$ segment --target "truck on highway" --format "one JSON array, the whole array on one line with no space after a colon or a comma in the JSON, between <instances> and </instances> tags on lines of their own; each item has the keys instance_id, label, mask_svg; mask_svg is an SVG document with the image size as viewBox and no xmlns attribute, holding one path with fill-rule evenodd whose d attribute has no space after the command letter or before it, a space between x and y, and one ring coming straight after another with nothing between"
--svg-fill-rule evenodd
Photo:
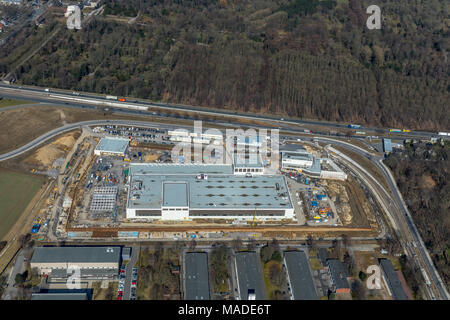
<instances>
[{"instance_id":1,"label":"truck on highway","mask_svg":"<svg viewBox=\"0 0 450 320\"><path fill-rule=\"evenodd\" d=\"M119 98L116 96L107 95L106 98L106 99L111 100L116 100Z\"/></svg>"},{"instance_id":2,"label":"truck on highway","mask_svg":"<svg viewBox=\"0 0 450 320\"><path fill-rule=\"evenodd\" d=\"M361 127L361 125L351 124L350 125L349 123L348 128L356 129L360 129Z\"/></svg>"},{"instance_id":3,"label":"truck on highway","mask_svg":"<svg viewBox=\"0 0 450 320\"><path fill-rule=\"evenodd\" d=\"M399 133L403 131L399 129L398 129L391 129L389 130L390 132Z\"/></svg>"},{"instance_id":4,"label":"truck on highway","mask_svg":"<svg viewBox=\"0 0 450 320\"><path fill-rule=\"evenodd\" d=\"M411 132L411 130L409 129L403 129L402 132L407 133Z\"/></svg>"},{"instance_id":5,"label":"truck on highway","mask_svg":"<svg viewBox=\"0 0 450 320\"><path fill-rule=\"evenodd\" d=\"M117 101L124 102L127 100L125 98L121 98Z\"/></svg>"},{"instance_id":6,"label":"truck on highway","mask_svg":"<svg viewBox=\"0 0 450 320\"><path fill-rule=\"evenodd\" d=\"M43 91L48 92L50 92L50 90L51 89L47 88Z\"/></svg>"},{"instance_id":7,"label":"truck on highway","mask_svg":"<svg viewBox=\"0 0 450 320\"><path fill-rule=\"evenodd\" d=\"M365 135L366 133L367 132L357 131L356 134L361 135Z\"/></svg>"},{"instance_id":8,"label":"truck on highway","mask_svg":"<svg viewBox=\"0 0 450 320\"><path fill-rule=\"evenodd\" d=\"M450 136L450 133L446 132L438 132L438 135L443 136Z\"/></svg>"}]
</instances>

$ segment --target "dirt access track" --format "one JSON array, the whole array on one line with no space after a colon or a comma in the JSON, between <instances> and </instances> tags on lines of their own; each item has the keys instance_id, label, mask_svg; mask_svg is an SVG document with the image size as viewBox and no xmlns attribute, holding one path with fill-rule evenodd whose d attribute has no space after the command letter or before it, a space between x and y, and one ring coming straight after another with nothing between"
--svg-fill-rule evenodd
<instances>
[{"instance_id":1,"label":"dirt access track","mask_svg":"<svg viewBox=\"0 0 450 320\"><path fill-rule=\"evenodd\" d=\"M113 228L103 227L105 228L93 227L79 228L67 227L65 231L70 232L109 232L107 233L122 231L156 232L194 232L198 231L207 232L216 232L220 231L235 232L274 232L278 231L287 232L335 232L339 233L350 232L369 232L373 230L371 228L349 227L321 227L299 226L266 226L242 227L225 225L221 226L209 226L187 225L185 226L160 226L138 227L117 227Z\"/></svg>"}]
</instances>

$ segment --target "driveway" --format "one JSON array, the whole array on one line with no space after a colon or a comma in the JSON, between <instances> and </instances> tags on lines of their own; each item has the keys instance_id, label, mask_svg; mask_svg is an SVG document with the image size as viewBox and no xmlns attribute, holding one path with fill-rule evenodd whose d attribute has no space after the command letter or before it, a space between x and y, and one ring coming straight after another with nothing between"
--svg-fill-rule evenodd
<instances>
[{"instance_id":1,"label":"driveway","mask_svg":"<svg viewBox=\"0 0 450 320\"><path fill-rule=\"evenodd\" d=\"M124 285L123 300L130 300L131 289L132 275L132 270L139 258L140 246L133 246L131 250L131 258L129 262L127 263L125 271L125 280Z\"/></svg>"}]
</instances>

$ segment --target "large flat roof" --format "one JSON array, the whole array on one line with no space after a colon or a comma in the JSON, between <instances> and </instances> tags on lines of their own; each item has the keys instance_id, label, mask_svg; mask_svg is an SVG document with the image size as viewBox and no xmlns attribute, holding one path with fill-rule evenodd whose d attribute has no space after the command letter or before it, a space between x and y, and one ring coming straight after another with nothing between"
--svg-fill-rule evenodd
<instances>
[{"instance_id":1,"label":"large flat roof","mask_svg":"<svg viewBox=\"0 0 450 320\"><path fill-rule=\"evenodd\" d=\"M238 252L235 256L236 262L238 282L241 300L248 300L248 291L253 289L256 296L256 300L262 300L266 299L266 295L264 287L262 269L261 262L256 252Z\"/></svg>"},{"instance_id":2,"label":"large flat roof","mask_svg":"<svg viewBox=\"0 0 450 320\"><path fill-rule=\"evenodd\" d=\"M307 256L304 251L288 251L284 253L288 273L291 285L293 296L295 300L317 300L317 295L309 265Z\"/></svg>"},{"instance_id":3,"label":"large flat roof","mask_svg":"<svg viewBox=\"0 0 450 320\"><path fill-rule=\"evenodd\" d=\"M187 184L184 182L164 182L163 185L163 206L174 207L188 207L188 195Z\"/></svg>"},{"instance_id":4,"label":"large flat roof","mask_svg":"<svg viewBox=\"0 0 450 320\"><path fill-rule=\"evenodd\" d=\"M234 163L234 167L237 168L263 168L262 160L261 159L261 155L256 153L250 154L244 154L234 153L233 155Z\"/></svg>"},{"instance_id":5,"label":"large flat roof","mask_svg":"<svg viewBox=\"0 0 450 320\"><path fill-rule=\"evenodd\" d=\"M202 173L211 174L232 174L233 172L231 164L184 164L162 163L131 163L130 166L130 175L189 175Z\"/></svg>"},{"instance_id":6,"label":"large flat roof","mask_svg":"<svg viewBox=\"0 0 450 320\"><path fill-rule=\"evenodd\" d=\"M280 145L279 147L279 151L282 152L301 153L305 153L307 152L305 148L302 145L298 144L286 144L284 145Z\"/></svg>"},{"instance_id":7,"label":"large flat roof","mask_svg":"<svg viewBox=\"0 0 450 320\"><path fill-rule=\"evenodd\" d=\"M129 144L129 139L122 138L116 137L103 137L98 144L95 150L108 153L125 153L126 150Z\"/></svg>"},{"instance_id":8,"label":"large flat roof","mask_svg":"<svg viewBox=\"0 0 450 320\"><path fill-rule=\"evenodd\" d=\"M298 153L286 152L282 152L282 155L283 159L303 160L306 161L313 161L313 157L311 154L307 153Z\"/></svg>"},{"instance_id":9,"label":"large flat roof","mask_svg":"<svg viewBox=\"0 0 450 320\"><path fill-rule=\"evenodd\" d=\"M87 246L83 247L35 247L31 263L58 263L62 262L75 263L114 263L120 261L121 247L95 247Z\"/></svg>"},{"instance_id":10,"label":"large flat roof","mask_svg":"<svg viewBox=\"0 0 450 320\"><path fill-rule=\"evenodd\" d=\"M185 254L185 283L186 289L185 300L210 300L209 283L208 262L207 257L207 253L203 252L189 252Z\"/></svg>"},{"instance_id":11,"label":"large flat roof","mask_svg":"<svg viewBox=\"0 0 450 320\"><path fill-rule=\"evenodd\" d=\"M188 204L190 209L239 209L243 208L248 209L288 209L292 208L287 185L284 177L279 175L246 177L237 175L208 175L208 179L197 179L196 175L133 175L131 178L129 196L127 204L127 208L142 209L160 209L163 205L162 197L163 191L163 185L170 183L171 188L165 191L171 191L171 195L167 197L171 203L179 202L185 195L185 191L182 191L178 184L184 184L187 186ZM181 199L176 199L178 191Z\"/></svg>"}]
</instances>

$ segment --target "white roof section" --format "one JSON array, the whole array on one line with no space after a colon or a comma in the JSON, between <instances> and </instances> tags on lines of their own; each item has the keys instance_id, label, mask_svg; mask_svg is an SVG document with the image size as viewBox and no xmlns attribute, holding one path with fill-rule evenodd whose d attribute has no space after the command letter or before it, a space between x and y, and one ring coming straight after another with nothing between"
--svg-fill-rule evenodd
<instances>
[{"instance_id":1,"label":"white roof section","mask_svg":"<svg viewBox=\"0 0 450 320\"><path fill-rule=\"evenodd\" d=\"M128 209L159 209L165 206L183 206L187 203L190 209L288 209L292 209L288 188L284 177L279 175L264 175L248 177L237 175L208 175L208 179L198 179L195 174L189 175L131 175L130 186L127 204Z\"/></svg>"},{"instance_id":2,"label":"white roof section","mask_svg":"<svg viewBox=\"0 0 450 320\"><path fill-rule=\"evenodd\" d=\"M105 153L117 153L124 154L129 144L129 139L116 137L105 137L100 140L100 141L95 150L95 151Z\"/></svg>"},{"instance_id":3,"label":"white roof section","mask_svg":"<svg viewBox=\"0 0 450 320\"><path fill-rule=\"evenodd\" d=\"M186 164L164 163L131 163L130 166L130 175L191 175L203 173L208 174L232 174L233 172L231 164Z\"/></svg>"},{"instance_id":4,"label":"white roof section","mask_svg":"<svg viewBox=\"0 0 450 320\"><path fill-rule=\"evenodd\" d=\"M186 182L164 182L163 185L163 207L188 207L188 188Z\"/></svg>"}]
</instances>

